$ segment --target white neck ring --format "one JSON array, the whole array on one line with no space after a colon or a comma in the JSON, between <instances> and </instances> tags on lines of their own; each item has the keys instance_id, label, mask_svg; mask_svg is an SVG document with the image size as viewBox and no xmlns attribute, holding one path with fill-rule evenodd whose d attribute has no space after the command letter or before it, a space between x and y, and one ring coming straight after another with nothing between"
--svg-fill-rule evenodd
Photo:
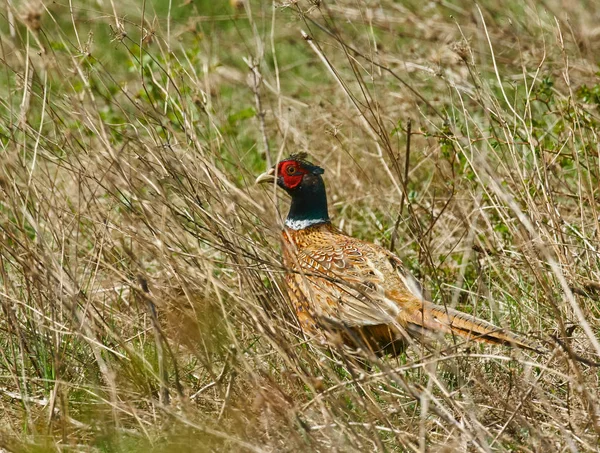
<instances>
[{"instance_id":1,"label":"white neck ring","mask_svg":"<svg viewBox=\"0 0 600 453\"><path fill-rule=\"evenodd\" d=\"M323 223L327 222L327 219L310 219L296 220L287 218L285 222L285 226L290 229L295 230L301 230L317 224Z\"/></svg>"}]
</instances>

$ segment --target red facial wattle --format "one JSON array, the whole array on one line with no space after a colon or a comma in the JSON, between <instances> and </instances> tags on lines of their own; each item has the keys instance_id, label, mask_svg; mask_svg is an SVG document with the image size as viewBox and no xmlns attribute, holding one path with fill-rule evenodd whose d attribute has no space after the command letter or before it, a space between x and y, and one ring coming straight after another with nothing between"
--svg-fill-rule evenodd
<instances>
[{"instance_id":1,"label":"red facial wattle","mask_svg":"<svg viewBox=\"0 0 600 453\"><path fill-rule=\"evenodd\" d=\"M300 185L304 176L308 171L304 168L296 161L284 161L279 164L279 167L277 173L283 180L284 186L288 189L294 189Z\"/></svg>"}]
</instances>

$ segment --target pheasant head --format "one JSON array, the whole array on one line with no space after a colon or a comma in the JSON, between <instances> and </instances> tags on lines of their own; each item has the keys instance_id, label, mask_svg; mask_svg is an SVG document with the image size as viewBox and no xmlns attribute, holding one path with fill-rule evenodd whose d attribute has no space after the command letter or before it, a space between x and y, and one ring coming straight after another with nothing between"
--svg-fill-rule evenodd
<instances>
[{"instance_id":1,"label":"pheasant head","mask_svg":"<svg viewBox=\"0 0 600 453\"><path fill-rule=\"evenodd\" d=\"M277 165L258 177L255 183L271 183L275 182L290 195L292 200L285 224L289 229L300 230L318 224L329 222L326 191L322 176L324 170L308 161L305 154L296 154L279 162Z\"/></svg>"}]
</instances>

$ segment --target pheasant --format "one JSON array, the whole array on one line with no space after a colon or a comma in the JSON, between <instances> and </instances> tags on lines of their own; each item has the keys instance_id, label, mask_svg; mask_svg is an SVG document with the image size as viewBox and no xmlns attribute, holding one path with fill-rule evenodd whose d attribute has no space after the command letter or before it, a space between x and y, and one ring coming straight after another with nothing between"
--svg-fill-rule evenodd
<instances>
[{"instance_id":1,"label":"pheasant","mask_svg":"<svg viewBox=\"0 0 600 453\"><path fill-rule=\"evenodd\" d=\"M326 190L322 177L324 170L308 161L305 154L297 154L281 161L274 167L257 178L256 183L276 183L291 196L291 204L282 234L283 244L283 259L286 270L286 285L299 322L304 332L312 336L322 336L323 332L336 332L340 334L344 344L354 347L367 347L371 352L381 355L389 353L396 355L402 352L413 338L422 339L426 333L451 334L478 341L515 346L539 352L535 344L518 333L497 327L488 322L454 309L437 305L423 298L419 284L409 273L399 258L382 247L347 235L332 225L328 213Z\"/></svg>"}]
</instances>

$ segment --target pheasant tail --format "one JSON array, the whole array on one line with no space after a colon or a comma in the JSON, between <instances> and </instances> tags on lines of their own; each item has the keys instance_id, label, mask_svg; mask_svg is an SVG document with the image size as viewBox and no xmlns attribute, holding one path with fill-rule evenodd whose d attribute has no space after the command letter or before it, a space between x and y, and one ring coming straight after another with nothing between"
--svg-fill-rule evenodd
<instances>
[{"instance_id":1,"label":"pheasant tail","mask_svg":"<svg viewBox=\"0 0 600 453\"><path fill-rule=\"evenodd\" d=\"M406 320L408 324L409 330L418 331L422 330L433 331L439 331L449 334L455 334L465 338L469 338L490 343L516 346L538 352L540 352L538 345L526 338L512 331L500 328L492 324L468 314L449 308L444 307L425 301L423 304L423 309L413 314Z\"/></svg>"}]
</instances>

